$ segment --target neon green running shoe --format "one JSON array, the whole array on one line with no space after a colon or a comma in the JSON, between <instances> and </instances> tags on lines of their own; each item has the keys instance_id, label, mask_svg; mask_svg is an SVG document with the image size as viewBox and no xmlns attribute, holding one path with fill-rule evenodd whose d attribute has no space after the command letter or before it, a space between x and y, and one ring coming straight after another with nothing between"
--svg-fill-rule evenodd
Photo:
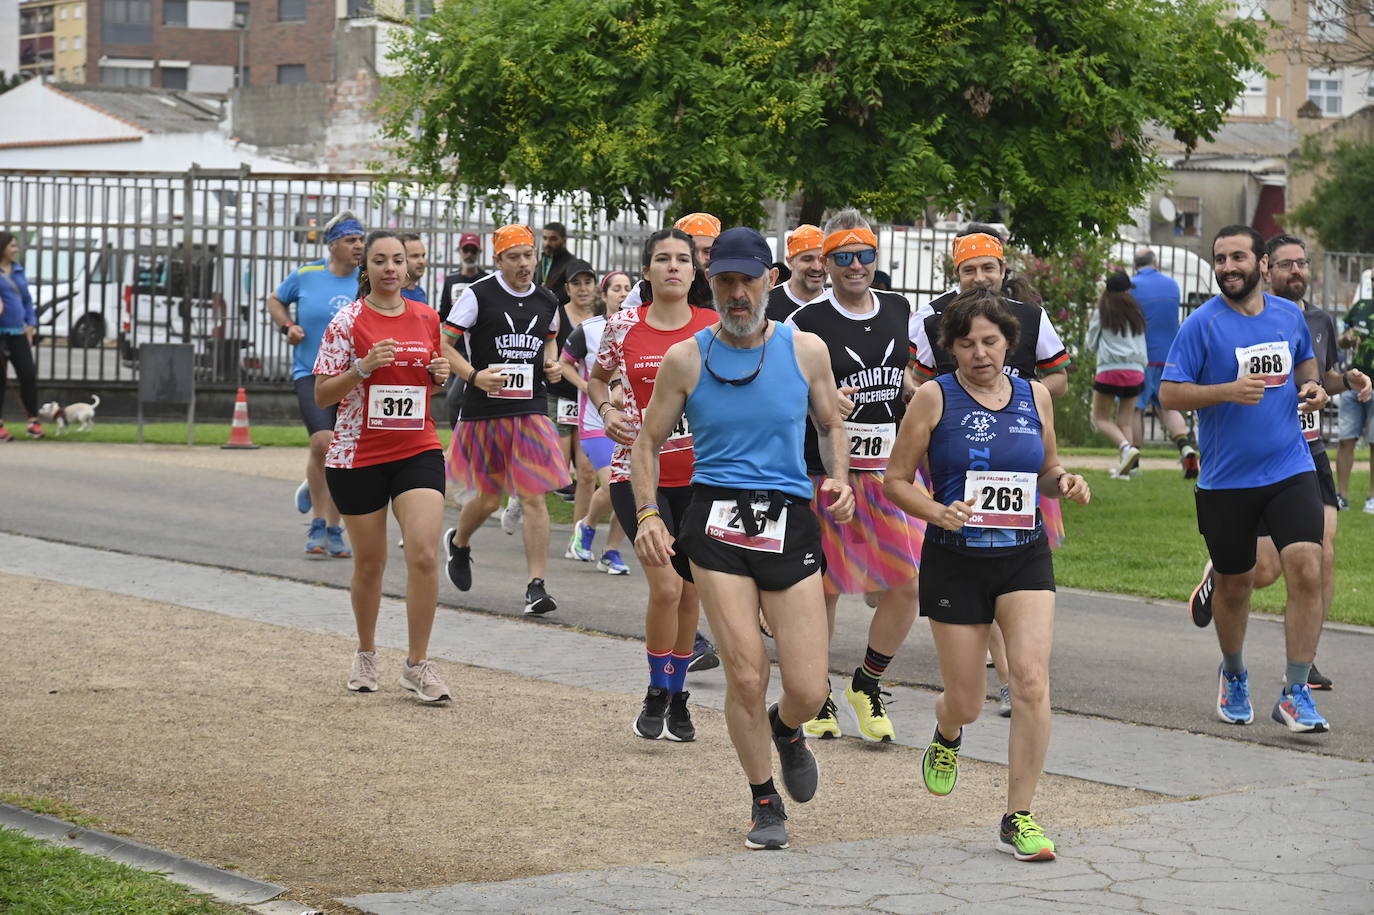
<instances>
[{"instance_id":1,"label":"neon green running shoe","mask_svg":"<svg viewBox=\"0 0 1374 915\"><path fill-rule=\"evenodd\" d=\"M933 737L922 759L922 774L925 787L933 794L939 796L948 796L955 787L958 773L958 748L949 748Z\"/></svg>"},{"instance_id":2,"label":"neon green running shoe","mask_svg":"<svg viewBox=\"0 0 1374 915\"><path fill-rule=\"evenodd\" d=\"M828 695L824 705L815 718L803 724L802 729L810 737L821 739L835 739L841 737L842 733L836 717L837 708L832 695Z\"/></svg>"},{"instance_id":3,"label":"neon green running shoe","mask_svg":"<svg viewBox=\"0 0 1374 915\"><path fill-rule=\"evenodd\" d=\"M1041 828L1033 819L1029 811L1017 811L1003 817L1000 824L998 850L1012 855L1019 861L1046 861L1055 860L1055 844L1045 836Z\"/></svg>"}]
</instances>

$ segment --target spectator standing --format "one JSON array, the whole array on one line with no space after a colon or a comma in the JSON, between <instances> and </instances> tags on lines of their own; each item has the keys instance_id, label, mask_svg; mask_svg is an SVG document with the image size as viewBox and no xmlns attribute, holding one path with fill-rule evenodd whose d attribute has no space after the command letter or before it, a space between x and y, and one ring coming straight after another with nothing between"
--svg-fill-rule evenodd
<instances>
[{"instance_id":1,"label":"spectator standing","mask_svg":"<svg viewBox=\"0 0 1374 915\"><path fill-rule=\"evenodd\" d=\"M1146 324L1140 308L1130 291L1132 284L1125 272L1110 273L1087 332L1086 347L1095 354L1097 365L1092 398L1092 419L1098 430L1119 448L1120 459L1115 472L1119 478L1127 479L1139 463L1140 451L1130 440L1136 414L1136 399L1144 388L1147 351L1145 334Z\"/></svg>"},{"instance_id":2,"label":"spectator standing","mask_svg":"<svg viewBox=\"0 0 1374 915\"><path fill-rule=\"evenodd\" d=\"M1342 509L1348 507L1349 481L1358 444L1362 442L1370 446L1371 487L1363 508L1365 513L1374 514L1374 402L1361 402L1354 390L1340 393L1338 402L1339 438L1337 457L1338 501ZM1374 374L1374 298L1356 301L1345 316L1343 333L1339 339L1340 347L1348 351L1347 359L1349 368L1358 370L1366 375Z\"/></svg>"},{"instance_id":3,"label":"spectator standing","mask_svg":"<svg viewBox=\"0 0 1374 915\"><path fill-rule=\"evenodd\" d=\"M1147 359L1144 387L1140 395L1132 432L1133 443L1138 447L1144 440L1143 415L1153 406L1170 439L1179 450L1181 466L1186 479L1194 479L1199 475L1200 457L1194 441L1190 437L1185 419L1179 411L1166 409L1161 406L1159 398L1160 383L1168 351L1178 331L1181 300L1180 288L1173 279L1159 272L1156 266L1156 255L1148 246L1138 248L1135 256L1134 297L1145 319Z\"/></svg>"},{"instance_id":4,"label":"spectator standing","mask_svg":"<svg viewBox=\"0 0 1374 915\"><path fill-rule=\"evenodd\" d=\"M460 269L444 277L440 298L440 306L438 312L442 320L446 318L454 300L470 285L489 274L480 266L481 248L481 239L476 233L464 233L460 238L458 247L461 264Z\"/></svg>"},{"instance_id":5,"label":"spectator standing","mask_svg":"<svg viewBox=\"0 0 1374 915\"><path fill-rule=\"evenodd\" d=\"M555 293L559 305L564 305L570 300L565 286L570 277L568 271L578 260L566 247L567 231L565 225L560 222L552 221L544 225L541 235L542 251L536 275L536 282Z\"/></svg>"}]
</instances>

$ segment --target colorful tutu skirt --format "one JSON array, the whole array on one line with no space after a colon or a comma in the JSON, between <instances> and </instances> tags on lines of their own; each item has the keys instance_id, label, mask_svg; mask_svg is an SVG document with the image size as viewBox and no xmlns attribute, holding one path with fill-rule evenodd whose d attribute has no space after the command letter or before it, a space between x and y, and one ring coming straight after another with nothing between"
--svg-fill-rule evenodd
<instances>
[{"instance_id":1,"label":"colorful tutu skirt","mask_svg":"<svg viewBox=\"0 0 1374 915\"><path fill-rule=\"evenodd\" d=\"M571 484L569 469L561 451L559 439L553 423L546 415L527 415L460 421L455 428L448 463L448 477L462 488L489 494L504 492L517 497L537 496Z\"/></svg>"},{"instance_id":2,"label":"colorful tutu skirt","mask_svg":"<svg viewBox=\"0 0 1374 915\"><path fill-rule=\"evenodd\" d=\"M883 490L883 474L876 472L853 472L848 476L855 498L854 519L848 524L835 523L827 508L819 506L822 477L812 477L818 495L811 502L820 522L823 551L828 564L823 583L826 594L855 594L885 590L904 583L917 576L926 523L906 514L889 500Z\"/></svg>"}]
</instances>

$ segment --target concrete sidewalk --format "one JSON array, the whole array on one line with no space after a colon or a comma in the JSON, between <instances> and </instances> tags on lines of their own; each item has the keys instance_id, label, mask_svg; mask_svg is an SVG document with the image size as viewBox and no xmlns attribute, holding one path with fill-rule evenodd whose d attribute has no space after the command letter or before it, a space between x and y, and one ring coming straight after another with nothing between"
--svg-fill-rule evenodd
<instances>
[{"instance_id":1,"label":"concrete sidewalk","mask_svg":"<svg viewBox=\"0 0 1374 915\"><path fill-rule=\"evenodd\" d=\"M1374 907L1374 765L1193 734L1057 714L1047 771L1165 794L1180 801L1135 808L1118 827L1089 830L1051 830L1062 856L1052 864L1023 865L995 852L992 827L800 848L784 854L738 853L671 865L648 864L523 879L354 897L343 902L376 913L649 911L756 912L798 909L889 912L978 911L1255 911L1291 904L1313 911L1368 912ZM309 631L348 635L353 622L319 586L0 534L7 572L129 595ZM645 664L640 643L490 615L451 611L435 630L432 655L463 663L625 694L633 703ZM931 693L897 688L891 713L903 743L922 747L933 726ZM1004 762L1007 723L991 713L967 731L964 756ZM383 645L404 646L404 609L387 600L378 639ZM722 678L707 673L692 682L693 703L718 708L723 704ZM653 827L641 835L626 840L644 846L644 861L653 861Z\"/></svg>"}]
</instances>

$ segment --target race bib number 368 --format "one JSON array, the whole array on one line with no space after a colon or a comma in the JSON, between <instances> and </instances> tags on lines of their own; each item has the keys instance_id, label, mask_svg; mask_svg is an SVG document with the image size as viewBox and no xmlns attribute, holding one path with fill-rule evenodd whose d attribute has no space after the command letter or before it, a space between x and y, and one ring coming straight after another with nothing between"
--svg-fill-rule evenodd
<instances>
[{"instance_id":1,"label":"race bib number 368","mask_svg":"<svg viewBox=\"0 0 1374 915\"><path fill-rule=\"evenodd\" d=\"M1035 528L1037 475L1029 472L971 471L966 474L965 500L973 509L966 526L980 528L996 528L1026 530Z\"/></svg>"},{"instance_id":2,"label":"race bib number 368","mask_svg":"<svg viewBox=\"0 0 1374 915\"><path fill-rule=\"evenodd\" d=\"M1238 365L1237 379L1256 374L1263 375L1265 387L1277 387L1287 383L1292 369L1292 355L1287 342L1283 341L1270 342L1235 348L1235 353Z\"/></svg>"}]
</instances>

